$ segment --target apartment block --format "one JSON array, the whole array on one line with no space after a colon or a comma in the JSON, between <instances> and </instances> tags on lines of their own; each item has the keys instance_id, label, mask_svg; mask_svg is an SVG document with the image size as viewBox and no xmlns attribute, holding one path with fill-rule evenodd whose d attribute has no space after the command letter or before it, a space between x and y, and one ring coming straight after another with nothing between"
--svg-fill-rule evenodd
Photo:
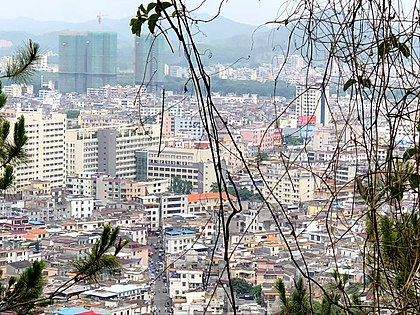
<instances>
[{"instance_id":1,"label":"apartment block","mask_svg":"<svg viewBox=\"0 0 420 315\"><path fill-rule=\"evenodd\" d=\"M319 84L317 85L310 86L298 85L296 87L296 98L294 102L295 106L295 117L298 121L300 117L314 117L316 124L320 124L324 126L328 125L330 117L329 100L329 86L324 87Z\"/></svg>"},{"instance_id":2,"label":"apartment block","mask_svg":"<svg viewBox=\"0 0 420 315\"><path fill-rule=\"evenodd\" d=\"M165 233L165 252L168 254L179 254L191 248L196 240L197 236L194 231L184 229L179 231L169 231Z\"/></svg>"},{"instance_id":3,"label":"apartment block","mask_svg":"<svg viewBox=\"0 0 420 315\"><path fill-rule=\"evenodd\" d=\"M175 299L176 298L185 297L186 292L196 291L198 289L203 287L203 270L183 269L177 269L176 272L171 273L170 282L170 289L169 293L171 298Z\"/></svg>"},{"instance_id":4,"label":"apartment block","mask_svg":"<svg viewBox=\"0 0 420 315\"><path fill-rule=\"evenodd\" d=\"M66 193L69 195L82 195L88 197L92 197L103 202L114 201L121 201L121 190L122 180L119 178L109 176L105 174L99 173L81 173L81 174L69 176L66 177Z\"/></svg>"},{"instance_id":5,"label":"apartment block","mask_svg":"<svg viewBox=\"0 0 420 315\"><path fill-rule=\"evenodd\" d=\"M108 84L115 85L117 77L117 33L107 32L68 32L59 35L59 91L65 93L75 92L82 93L86 93L87 88L98 88Z\"/></svg>"},{"instance_id":6,"label":"apartment block","mask_svg":"<svg viewBox=\"0 0 420 315\"><path fill-rule=\"evenodd\" d=\"M94 208L94 198L92 197L78 196L67 196L66 199L67 218L72 218L76 219L89 218L92 216Z\"/></svg>"},{"instance_id":7,"label":"apartment block","mask_svg":"<svg viewBox=\"0 0 420 315\"><path fill-rule=\"evenodd\" d=\"M201 193L208 192L211 188L211 184L217 181L211 151L208 146L198 148L175 148L165 147L160 153L158 147L153 147L136 153L137 167L136 179L140 181L159 179L170 179L177 176L183 180L192 182L194 192Z\"/></svg>"},{"instance_id":8,"label":"apartment block","mask_svg":"<svg viewBox=\"0 0 420 315\"><path fill-rule=\"evenodd\" d=\"M156 196L143 196L138 198L140 199L140 200L144 210L146 218L146 221L149 225L151 229L157 229L161 224L160 205L159 198Z\"/></svg>"},{"instance_id":9,"label":"apartment block","mask_svg":"<svg viewBox=\"0 0 420 315\"><path fill-rule=\"evenodd\" d=\"M252 144L254 146L258 147L261 152L266 152L272 150L274 147L274 127L267 128L266 126L249 126L248 128L240 129L240 133L242 141Z\"/></svg>"},{"instance_id":10,"label":"apartment block","mask_svg":"<svg viewBox=\"0 0 420 315\"><path fill-rule=\"evenodd\" d=\"M271 160L264 163L264 170L266 181L263 190L264 195L269 201L286 205L291 205L312 200L315 187L315 180L313 174L308 170L295 166L291 167L287 169L282 161L278 160Z\"/></svg>"},{"instance_id":11,"label":"apartment block","mask_svg":"<svg viewBox=\"0 0 420 315\"><path fill-rule=\"evenodd\" d=\"M156 180L145 182L138 182L133 180L129 180L125 181L121 184L121 198L124 200L130 201L138 197L148 195L152 195L164 193L168 191L170 186L170 179L164 179L162 180Z\"/></svg>"},{"instance_id":12,"label":"apartment block","mask_svg":"<svg viewBox=\"0 0 420 315\"><path fill-rule=\"evenodd\" d=\"M201 121L200 117L196 117L192 118L192 117L187 118L179 117L174 117L174 131L176 135L182 134L186 134L191 136L192 138L196 140L200 140L204 138L206 136L206 132L204 128L203 122Z\"/></svg>"},{"instance_id":13,"label":"apartment block","mask_svg":"<svg viewBox=\"0 0 420 315\"><path fill-rule=\"evenodd\" d=\"M159 125L138 126L134 125L124 125L126 126L104 127L99 127L79 129L69 129L66 133L67 140L66 149L66 160L68 161L66 171L67 175L72 175L84 172L99 173L103 173L113 177L131 179L136 178L136 163L135 152L142 149L152 146L156 146L159 142Z\"/></svg>"},{"instance_id":14,"label":"apartment block","mask_svg":"<svg viewBox=\"0 0 420 315\"><path fill-rule=\"evenodd\" d=\"M162 220L165 220L175 215L187 213L188 209L188 195L182 194L170 194L168 195L164 195L160 196L160 201Z\"/></svg>"},{"instance_id":15,"label":"apartment block","mask_svg":"<svg viewBox=\"0 0 420 315\"><path fill-rule=\"evenodd\" d=\"M33 180L37 180L50 181L52 189L61 188L65 182L65 157L63 153L65 149L65 141L66 115L57 113L47 115L41 112L43 111L29 112L14 111L13 115L9 115L8 118L12 124L23 114L25 118L25 127L28 138L26 149L29 156L29 161L27 164L18 166L15 171L15 190L20 192L24 188L29 186Z\"/></svg>"},{"instance_id":16,"label":"apartment block","mask_svg":"<svg viewBox=\"0 0 420 315\"><path fill-rule=\"evenodd\" d=\"M218 192L208 192L210 193L194 194L188 194L188 213L198 215L205 215L210 213L212 214L216 206L218 209L220 206L220 196ZM223 192L222 195L223 200L227 201L227 196L226 192ZM230 196L231 199L236 199L232 196Z\"/></svg>"}]
</instances>

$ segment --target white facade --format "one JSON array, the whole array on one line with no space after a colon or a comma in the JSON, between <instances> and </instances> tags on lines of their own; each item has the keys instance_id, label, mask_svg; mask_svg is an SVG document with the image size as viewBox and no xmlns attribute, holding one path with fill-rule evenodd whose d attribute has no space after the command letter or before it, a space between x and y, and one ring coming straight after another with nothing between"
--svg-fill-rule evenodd
<instances>
[{"instance_id":1,"label":"white facade","mask_svg":"<svg viewBox=\"0 0 420 315\"><path fill-rule=\"evenodd\" d=\"M159 144L159 125L140 126L132 125L130 126L98 127L79 129L70 129L66 131L67 136L66 153L67 166L66 171L67 175L77 174L83 172L104 173L111 176L122 178L134 179L136 175L136 167L135 152L142 149Z\"/></svg>"},{"instance_id":2,"label":"white facade","mask_svg":"<svg viewBox=\"0 0 420 315\"><path fill-rule=\"evenodd\" d=\"M297 120L299 116L316 116L316 124L322 124L323 126L327 126L329 122L330 117L329 100L329 88L328 86L323 89L320 85L310 86L296 85L296 97L295 102L296 110L295 117Z\"/></svg>"},{"instance_id":3,"label":"white facade","mask_svg":"<svg viewBox=\"0 0 420 315\"><path fill-rule=\"evenodd\" d=\"M107 176L108 175L97 175L94 180L95 190L95 198L100 200L103 202L113 201L117 201L121 200L121 179Z\"/></svg>"},{"instance_id":4,"label":"white facade","mask_svg":"<svg viewBox=\"0 0 420 315\"><path fill-rule=\"evenodd\" d=\"M183 134L190 135L193 139L198 140L203 139L206 134L203 124L200 118L199 117L193 118L187 118L175 117L174 120L174 133L177 135Z\"/></svg>"},{"instance_id":5,"label":"white facade","mask_svg":"<svg viewBox=\"0 0 420 315\"><path fill-rule=\"evenodd\" d=\"M93 197L95 188L94 187L94 182L91 173L81 173L81 174L69 176L66 177L66 193L69 195L82 195L88 197Z\"/></svg>"},{"instance_id":6,"label":"white facade","mask_svg":"<svg viewBox=\"0 0 420 315\"><path fill-rule=\"evenodd\" d=\"M211 184L217 181L216 178L216 174L212 158L211 150L207 148L191 149L193 148L179 148L165 147L162 152L159 152L158 146L147 150L147 179L150 180L178 177L183 180L190 181L193 187L193 191L200 193L211 191Z\"/></svg>"},{"instance_id":7,"label":"white facade","mask_svg":"<svg viewBox=\"0 0 420 315\"><path fill-rule=\"evenodd\" d=\"M191 248L197 237L195 231L185 230L179 231L172 231L166 232L165 237L165 252L168 254L179 254Z\"/></svg>"},{"instance_id":8,"label":"white facade","mask_svg":"<svg viewBox=\"0 0 420 315\"><path fill-rule=\"evenodd\" d=\"M197 290L198 288L202 288L203 284L203 270L195 270L177 269L176 273L172 274L169 280L170 282L170 288L169 292L171 298L180 297L185 297L185 293L191 291Z\"/></svg>"},{"instance_id":9,"label":"white facade","mask_svg":"<svg viewBox=\"0 0 420 315\"><path fill-rule=\"evenodd\" d=\"M299 167L290 168L286 170L283 162L279 160L271 160L263 163L263 172L265 175L266 180L263 189L263 193L269 202L277 202L286 205L298 204L307 201L312 200L316 183L313 174L309 171Z\"/></svg>"},{"instance_id":10,"label":"white facade","mask_svg":"<svg viewBox=\"0 0 420 315\"><path fill-rule=\"evenodd\" d=\"M161 220L160 211L160 205L159 198L156 196L151 195L153 196L143 196L139 197L142 201L142 202L146 217L146 221L150 226L152 228L158 228L160 225Z\"/></svg>"},{"instance_id":11,"label":"white facade","mask_svg":"<svg viewBox=\"0 0 420 315\"><path fill-rule=\"evenodd\" d=\"M188 195L184 195L172 194L170 195L164 195L160 197L160 203L161 209L162 219L165 220L168 218L177 214L183 214L188 212Z\"/></svg>"},{"instance_id":12,"label":"white facade","mask_svg":"<svg viewBox=\"0 0 420 315\"><path fill-rule=\"evenodd\" d=\"M92 197L78 196L70 196L66 197L66 208L68 211L68 215L72 218L79 219L84 218L88 218L92 216L94 208L94 198Z\"/></svg>"},{"instance_id":13,"label":"white facade","mask_svg":"<svg viewBox=\"0 0 420 315\"><path fill-rule=\"evenodd\" d=\"M65 140L66 118L65 114L54 113L50 115L45 115L40 111L35 112L16 112L16 118L10 119L13 124L22 114L25 118L25 127L28 138L26 149L30 157L30 162L25 165L18 166L15 172L16 179L15 182L15 188L18 192L30 185L31 181L36 180L41 180L50 181L52 189L64 187L65 181L65 157L63 153L65 150Z\"/></svg>"}]
</instances>

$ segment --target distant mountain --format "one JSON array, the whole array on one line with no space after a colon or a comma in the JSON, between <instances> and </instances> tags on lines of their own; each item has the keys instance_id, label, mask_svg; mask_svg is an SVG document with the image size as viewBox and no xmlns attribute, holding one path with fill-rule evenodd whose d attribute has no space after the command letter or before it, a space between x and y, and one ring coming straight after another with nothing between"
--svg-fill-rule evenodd
<instances>
[{"instance_id":1,"label":"distant mountain","mask_svg":"<svg viewBox=\"0 0 420 315\"><path fill-rule=\"evenodd\" d=\"M3 33L14 32L24 32L29 34L33 37L41 38L49 33L57 33L64 30L81 31L108 31L117 32L120 39L125 40L132 38L129 25L130 17L120 19L110 19L104 18L99 25L98 20L92 20L81 23L73 23L57 21L40 21L27 18L21 18L6 20L0 20L0 29ZM198 32L204 38L208 38L212 40L218 40L231 37L242 34L250 34L257 28L254 26L235 22L224 17L220 17L210 23L206 23L200 24L200 28L192 29ZM205 19L207 16L199 17Z\"/></svg>"},{"instance_id":2,"label":"distant mountain","mask_svg":"<svg viewBox=\"0 0 420 315\"><path fill-rule=\"evenodd\" d=\"M227 39L235 37L241 35L245 35L250 36L255 33L267 32L270 29L266 27L258 27L258 26L241 23L236 22L227 18L221 16L216 19L208 23L201 23L197 25L192 25L191 29L194 34L195 32L196 40L203 42L211 41ZM210 16L203 15L198 18L205 20L210 18Z\"/></svg>"},{"instance_id":3,"label":"distant mountain","mask_svg":"<svg viewBox=\"0 0 420 315\"><path fill-rule=\"evenodd\" d=\"M273 54L272 50L278 45L283 45L288 36L288 32L277 32L277 39L273 40L273 33L268 27L259 27L236 22L224 17L219 17L209 23L202 23L192 26L192 30L195 34L196 43L203 49L209 49L211 56L206 62L211 63L219 62L224 63L231 63L240 58L251 56L247 63L269 62ZM27 18L22 18L7 20L0 20L0 39L10 40L14 45L10 48L0 48L0 55L8 54L23 42L30 38L39 43L42 51L51 51L58 52L58 35L64 31L110 31L118 33L118 44L119 64L121 69L131 68L133 60L133 46L134 42L129 25L130 17L122 19L102 19L101 24L96 20L87 21L83 23L72 23L57 21L39 21ZM178 55L167 55L168 63L173 64L181 63L183 58ZM200 16L200 19L207 19L207 16Z\"/></svg>"}]
</instances>

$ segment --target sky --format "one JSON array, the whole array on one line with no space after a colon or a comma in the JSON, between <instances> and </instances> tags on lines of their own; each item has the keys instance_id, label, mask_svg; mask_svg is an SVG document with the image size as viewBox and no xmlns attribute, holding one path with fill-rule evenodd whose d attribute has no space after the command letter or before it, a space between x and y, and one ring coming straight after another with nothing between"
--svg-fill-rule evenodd
<instances>
[{"instance_id":1,"label":"sky","mask_svg":"<svg viewBox=\"0 0 420 315\"><path fill-rule=\"evenodd\" d=\"M13 19L19 17L25 17L43 21L52 21L83 22L96 19L99 12L104 18L117 19L130 17L134 15L139 5L143 2L147 3L150 1L138 0L36 0L2 0L0 14L0 19ZM225 0L223 8L222 15L235 21L249 24L258 25L270 19L275 18L281 3L286 1L266 0ZM207 0L207 4L200 10L203 13L211 14L217 11L217 5L220 0ZM184 0L189 4L197 3L200 0Z\"/></svg>"}]
</instances>

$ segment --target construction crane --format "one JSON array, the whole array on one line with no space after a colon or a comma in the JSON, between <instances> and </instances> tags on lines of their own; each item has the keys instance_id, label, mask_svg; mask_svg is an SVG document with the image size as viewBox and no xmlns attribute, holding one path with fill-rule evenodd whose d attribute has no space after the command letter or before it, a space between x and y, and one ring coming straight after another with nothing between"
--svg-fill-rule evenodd
<instances>
[{"instance_id":1,"label":"construction crane","mask_svg":"<svg viewBox=\"0 0 420 315\"><path fill-rule=\"evenodd\" d=\"M100 11L97 15L97 18L98 24L101 24L102 20L103 17L107 16L106 14L102 14Z\"/></svg>"}]
</instances>

